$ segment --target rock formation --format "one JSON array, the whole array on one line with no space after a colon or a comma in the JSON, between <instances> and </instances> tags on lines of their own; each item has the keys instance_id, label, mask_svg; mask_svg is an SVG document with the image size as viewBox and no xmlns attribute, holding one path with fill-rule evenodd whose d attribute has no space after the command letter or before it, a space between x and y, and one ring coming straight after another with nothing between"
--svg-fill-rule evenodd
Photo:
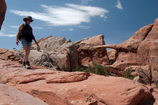
<instances>
[{"instance_id":1,"label":"rock formation","mask_svg":"<svg viewBox=\"0 0 158 105\"><path fill-rule=\"evenodd\" d=\"M4 48L0 48L0 59L3 60L11 60L12 61L21 62L21 60L18 55L15 54L15 53Z\"/></svg>"},{"instance_id":2,"label":"rock formation","mask_svg":"<svg viewBox=\"0 0 158 105\"><path fill-rule=\"evenodd\" d=\"M120 77L116 77L108 76L110 77L101 76L93 74L81 72L67 72L57 71L45 69L36 69L28 70L24 68L20 68L20 64L13 61L8 61L0 60L0 83L6 84L11 86L21 91L28 93L36 98L38 98L42 100L48 104L49 105L104 105L117 105L115 104L122 105L153 105L154 101L156 104L154 97L156 98L157 94L157 91L152 89L151 87L141 84L137 82L134 82L131 80Z\"/></svg>"},{"instance_id":3,"label":"rock formation","mask_svg":"<svg viewBox=\"0 0 158 105\"><path fill-rule=\"evenodd\" d=\"M135 67L135 73L132 74L139 74L139 75L146 85L147 84L151 84L151 82L155 82L157 86L158 85L157 70L157 47L158 23L158 19L156 19L154 23L155 24L150 24L141 28L130 38L124 42L120 44L116 45L105 45L104 39L104 35L98 35L90 38L86 38L78 41L74 43L62 37L58 38L51 36L38 40L40 47L41 45L41 50L39 58L37 57L33 57L34 61L35 60L32 64L36 64L42 66L38 63L34 63L37 61L40 62L42 57L41 55L45 54L49 60L45 60L47 61L42 63L44 66L61 69L63 65L69 68L70 71L74 69L78 65L83 66L87 66L93 62L94 61L98 63L100 63L109 67L109 71L116 71L120 75L124 75L125 68L130 67L134 67L133 70ZM32 47L32 49L36 49L36 47L34 43ZM112 50L107 51L106 48L112 48ZM56 66L54 67L53 62ZM43 52L45 52L46 50L47 54ZM113 64L111 65L109 66L109 64Z\"/></svg>"},{"instance_id":4,"label":"rock formation","mask_svg":"<svg viewBox=\"0 0 158 105\"><path fill-rule=\"evenodd\" d=\"M49 105L47 104L41 100L30 95L26 93L20 91L16 89L6 85L2 84L0 84L0 104L3 105Z\"/></svg>"},{"instance_id":5,"label":"rock formation","mask_svg":"<svg viewBox=\"0 0 158 105\"><path fill-rule=\"evenodd\" d=\"M77 53L78 51L79 64L82 66L88 66L88 64L90 64L94 61L98 63L106 65L109 64L109 59L107 55L107 51L108 50L104 49L98 51L94 51L90 50L91 47L99 45L105 45L104 39L104 35L99 35L89 38L87 38L80 40L76 42L75 43L76 46L78 46Z\"/></svg>"},{"instance_id":6,"label":"rock formation","mask_svg":"<svg viewBox=\"0 0 158 105\"><path fill-rule=\"evenodd\" d=\"M68 67L69 71L70 71L76 68L78 66L76 65L84 66L88 66L88 64L90 64L94 61L98 63L107 64L109 64L109 60L107 54L107 50L105 49L98 51L93 51L89 50L91 47L99 45L105 45L104 39L104 35L98 35L90 38L86 38L78 41L74 43L70 40L66 40L66 39L62 37L58 38L51 36L44 38L38 40L37 42L39 43L41 50L42 51L37 51L37 49L35 43L32 44L32 49L30 52L29 61L30 59L31 64L41 66L46 67L50 69L62 69L63 66ZM17 50L13 49L15 50L10 50L16 53L22 59L23 59L24 51L22 50L17 51Z\"/></svg>"},{"instance_id":7,"label":"rock formation","mask_svg":"<svg viewBox=\"0 0 158 105\"><path fill-rule=\"evenodd\" d=\"M157 85L158 85L157 70L157 47L158 23L158 19L156 19L154 23L155 24L150 24L141 28L130 38L124 42L120 44L116 45L105 45L104 39L104 35L98 35L90 38L86 38L78 41L74 43L62 37L58 38L51 36L38 40L38 42L41 47L41 52L34 51L36 50L36 46L37 45L33 44L31 53L32 51L33 52L37 54L32 54L30 55L31 63L34 64L52 69L57 69L55 70L61 69L64 65L66 68L67 66L70 71L76 68L77 65L83 66L87 66L93 62L94 61L98 63L100 63L104 65L109 66L109 71L113 71L118 72L120 76L124 76L125 68L132 67L133 73L134 74L138 74L142 80L146 84L150 84L153 82ZM110 48L113 50L106 50L106 48ZM43 56L45 60L42 59ZM31 55L33 55L32 57L31 59ZM111 64L113 65L108 65Z\"/></svg>"},{"instance_id":8,"label":"rock formation","mask_svg":"<svg viewBox=\"0 0 158 105\"><path fill-rule=\"evenodd\" d=\"M116 45L105 45L95 46L91 48L92 51L101 50L106 48L110 48L114 49L113 56L116 55L118 56L113 58L116 59L113 65L109 66L112 68L117 70L124 71L125 68L131 66L137 66L137 68L136 70L139 75L142 71L141 75L142 73L143 74L145 75L140 77L144 79L147 78L151 83L153 79L157 86L158 84L158 79L157 77L158 73L157 69L158 71L157 62L158 64L157 57L157 47L158 39L157 41L158 35L158 19L156 19L154 23L143 27L138 30L133 36L124 42L120 44ZM147 85L149 82L146 81ZM111 54L110 52L109 54Z\"/></svg>"},{"instance_id":9,"label":"rock formation","mask_svg":"<svg viewBox=\"0 0 158 105\"><path fill-rule=\"evenodd\" d=\"M5 14L7 6L6 5L5 0L0 0L0 29L1 31L1 27L5 18Z\"/></svg>"},{"instance_id":10,"label":"rock formation","mask_svg":"<svg viewBox=\"0 0 158 105\"><path fill-rule=\"evenodd\" d=\"M158 104L158 90L144 84L149 84L154 81L157 87L158 83L158 77L157 79L158 71L157 62L158 24L158 19L156 19L154 23L144 27L138 30L131 38L124 42L118 45L105 45L104 36L100 35L89 38L82 39L74 43L62 37L56 38L51 36L41 39L37 41L41 47L41 51L37 51L35 46L33 43L29 60L34 64L52 69L53 70L45 69L32 65L33 69L29 70L22 68L20 63L23 58L23 50L18 51L14 49L10 51L4 48L0 48L0 95L0 104L31 105L88 105L150 105L154 105ZM129 70L129 67L132 71L132 75L138 74L134 81L120 77L108 76L101 76L85 72L69 72L57 71L58 68L61 69L63 65L67 67L71 70L75 68L78 65L87 66L94 61L100 63L104 65L108 65L110 70L114 70L119 72ZM6 5L4 0L0 0L0 29L5 17ZM111 48L114 49L107 52L106 48ZM109 66L111 60L115 63ZM143 84L138 82L142 82Z\"/></svg>"}]
</instances>

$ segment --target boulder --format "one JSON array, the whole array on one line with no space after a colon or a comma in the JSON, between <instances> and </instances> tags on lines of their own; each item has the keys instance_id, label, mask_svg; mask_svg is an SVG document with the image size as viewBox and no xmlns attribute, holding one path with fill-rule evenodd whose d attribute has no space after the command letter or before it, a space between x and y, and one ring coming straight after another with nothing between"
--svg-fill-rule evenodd
<instances>
[{"instance_id":1,"label":"boulder","mask_svg":"<svg viewBox=\"0 0 158 105\"><path fill-rule=\"evenodd\" d=\"M109 64L109 59L107 55L107 51L105 47L104 49L98 51L92 50L91 51L91 47L93 47L99 45L105 45L104 39L104 35L99 35L92 37L83 39L76 42L75 43L76 47L77 45L78 47L77 51L78 53L79 64L82 66L87 66L93 62L95 62L103 64Z\"/></svg>"},{"instance_id":2,"label":"boulder","mask_svg":"<svg viewBox=\"0 0 158 105\"><path fill-rule=\"evenodd\" d=\"M152 88L150 87L131 80L120 77L116 77L108 76L110 77L101 76L93 74L81 72L67 72L57 71L45 69L36 69L28 70L24 68L17 67L20 64L12 61L6 61L0 60L0 83L3 83L11 86L18 89L19 90L30 94L35 97L37 97L45 102L50 105L93 105L91 104L98 105L117 105L115 104L122 105L144 105L142 104L145 100L149 100L147 102L153 103L154 98L151 100L148 99L154 96L151 93ZM147 105L151 105L153 104L149 104Z\"/></svg>"},{"instance_id":3,"label":"boulder","mask_svg":"<svg viewBox=\"0 0 158 105\"><path fill-rule=\"evenodd\" d=\"M48 36L50 37L43 38L38 40L37 42L38 42L41 49L42 50L48 53L50 57L50 59L52 59L55 64L59 66L60 69L64 66L68 67L70 70L75 69L78 64L78 59L77 48L73 42L70 41L72 40L67 40L63 37L56 38L52 36ZM32 45L32 49L36 49L36 46L34 42Z\"/></svg>"},{"instance_id":4,"label":"boulder","mask_svg":"<svg viewBox=\"0 0 158 105\"><path fill-rule=\"evenodd\" d=\"M48 36L48 37L37 40L38 43L42 51L43 50L52 51L56 52L60 46L64 44L66 41L67 40L63 37L56 38L52 36ZM32 46L35 50L36 48L36 44L34 43L33 42Z\"/></svg>"},{"instance_id":5,"label":"boulder","mask_svg":"<svg viewBox=\"0 0 158 105\"><path fill-rule=\"evenodd\" d=\"M16 54L12 51L10 51L4 48L0 48L0 59L3 60L11 60L12 61L21 62L21 60L18 56L17 54Z\"/></svg>"},{"instance_id":6,"label":"boulder","mask_svg":"<svg viewBox=\"0 0 158 105\"><path fill-rule=\"evenodd\" d=\"M32 65L37 65L43 67L45 67L51 69L57 70L58 68L58 66L57 65L52 62L54 62L50 57L50 55L46 52L41 52L36 50L32 50L30 51L29 60Z\"/></svg>"},{"instance_id":7,"label":"boulder","mask_svg":"<svg viewBox=\"0 0 158 105\"><path fill-rule=\"evenodd\" d=\"M58 66L62 71L63 67L65 67L69 70L66 71L70 71L71 66L70 62L70 58L68 53L66 52L62 53L52 52L54 51L50 52L49 51L50 57L51 58L53 62L51 63L58 65Z\"/></svg>"},{"instance_id":8,"label":"boulder","mask_svg":"<svg viewBox=\"0 0 158 105\"><path fill-rule=\"evenodd\" d=\"M20 91L16 89L6 85L2 84L0 84L0 104L3 105L49 105L47 104L41 100L30 95L26 93Z\"/></svg>"},{"instance_id":9,"label":"boulder","mask_svg":"<svg viewBox=\"0 0 158 105\"><path fill-rule=\"evenodd\" d=\"M110 49L112 50L107 50L107 55L108 53L109 60L111 60L115 61L117 57L117 51L114 49Z\"/></svg>"},{"instance_id":10,"label":"boulder","mask_svg":"<svg viewBox=\"0 0 158 105\"><path fill-rule=\"evenodd\" d=\"M49 54L47 52L43 51L31 50L29 56L29 61L31 66L35 66L36 65L42 67L49 68L50 69L57 70L58 68L58 66L57 65L53 63L52 59L51 59ZM23 49L19 50L13 49L14 50L9 50L15 53L17 56L18 54L18 56L21 60L22 61L23 61L24 55L24 50Z\"/></svg>"},{"instance_id":11,"label":"boulder","mask_svg":"<svg viewBox=\"0 0 158 105\"><path fill-rule=\"evenodd\" d=\"M5 1L6 0L0 0L0 29L1 31L1 27L5 18L5 14L7 7Z\"/></svg>"},{"instance_id":12,"label":"boulder","mask_svg":"<svg viewBox=\"0 0 158 105\"><path fill-rule=\"evenodd\" d=\"M140 80L139 82L145 84L147 84L151 86L151 82L153 82L152 79L151 69L149 65L145 65L147 66L133 66L127 67L126 66L125 71L128 69L130 69L132 71L131 75L137 75L135 74L139 75L139 79L140 77L139 81Z\"/></svg>"}]
</instances>

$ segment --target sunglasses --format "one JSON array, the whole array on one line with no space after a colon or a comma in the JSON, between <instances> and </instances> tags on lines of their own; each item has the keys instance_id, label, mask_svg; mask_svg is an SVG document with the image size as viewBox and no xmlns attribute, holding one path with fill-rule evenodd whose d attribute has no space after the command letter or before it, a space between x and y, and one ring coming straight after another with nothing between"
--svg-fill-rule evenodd
<instances>
[{"instance_id":1,"label":"sunglasses","mask_svg":"<svg viewBox=\"0 0 158 105\"><path fill-rule=\"evenodd\" d=\"M32 22L32 20L28 20L26 21Z\"/></svg>"}]
</instances>

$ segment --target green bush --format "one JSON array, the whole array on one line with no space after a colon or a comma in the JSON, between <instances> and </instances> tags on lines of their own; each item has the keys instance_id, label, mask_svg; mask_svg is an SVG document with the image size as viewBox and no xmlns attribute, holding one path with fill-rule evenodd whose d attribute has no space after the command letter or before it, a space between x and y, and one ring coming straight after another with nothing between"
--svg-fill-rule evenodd
<instances>
[{"instance_id":1,"label":"green bush","mask_svg":"<svg viewBox=\"0 0 158 105\"><path fill-rule=\"evenodd\" d=\"M70 71L69 67L64 65L63 65L61 69L63 71Z\"/></svg>"},{"instance_id":2,"label":"green bush","mask_svg":"<svg viewBox=\"0 0 158 105\"><path fill-rule=\"evenodd\" d=\"M86 69L83 68L78 65L79 66L75 67L77 68L72 71L79 71L92 73L100 75L105 75L105 76L109 75L108 67L102 65L94 62L93 61L92 65L88 65L88 68Z\"/></svg>"},{"instance_id":3,"label":"green bush","mask_svg":"<svg viewBox=\"0 0 158 105\"><path fill-rule=\"evenodd\" d=\"M109 72L109 68L100 64L96 63L97 62L92 62L91 66L90 63L86 69L78 65L77 66L76 68L72 70L72 72L76 71L87 72L96 74L101 75L107 76L110 75L117 76L118 77L119 76L117 72L113 71ZM124 79L125 78L133 80L136 76L139 76L137 74L133 75L131 75L132 72L132 68L131 67L127 69L124 75ZM63 71L70 71L69 67L63 65L61 69Z\"/></svg>"},{"instance_id":4,"label":"green bush","mask_svg":"<svg viewBox=\"0 0 158 105\"><path fill-rule=\"evenodd\" d=\"M124 77L132 80L137 76L139 76L137 74L133 75L131 75L132 71L132 68L131 67L127 69L125 73L125 76Z\"/></svg>"},{"instance_id":5,"label":"green bush","mask_svg":"<svg viewBox=\"0 0 158 105\"><path fill-rule=\"evenodd\" d=\"M110 60L109 63L111 66L115 61L114 60Z\"/></svg>"},{"instance_id":6,"label":"green bush","mask_svg":"<svg viewBox=\"0 0 158 105\"><path fill-rule=\"evenodd\" d=\"M58 63L55 61L51 61L52 65L54 65Z\"/></svg>"},{"instance_id":7,"label":"green bush","mask_svg":"<svg viewBox=\"0 0 158 105\"><path fill-rule=\"evenodd\" d=\"M71 71L84 71L84 68L80 67L82 66L77 65L77 67Z\"/></svg>"}]
</instances>

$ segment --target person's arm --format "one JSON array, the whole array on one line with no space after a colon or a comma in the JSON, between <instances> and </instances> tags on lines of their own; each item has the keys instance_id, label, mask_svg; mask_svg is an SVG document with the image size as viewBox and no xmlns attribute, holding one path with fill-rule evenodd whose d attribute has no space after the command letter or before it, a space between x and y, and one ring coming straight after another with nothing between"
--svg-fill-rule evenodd
<instances>
[{"instance_id":1,"label":"person's arm","mask_svg":"<svg viewBox=\"0 0 158 105\"><path fill-rule=\"evenodd\" d=\"M19 38L18 40L20 33L21 35L22 28L23 30L23 25L20 25L16 38L16 44L17 46L19 42Z\"/></svg>"},{"instance_id":2,"label":"person's arm","mask_svg":"<svg viewBox=\"0 0 158 105\"><path fill-rule=\"evenodd\" d=\"M36 44L38 49L40 49L40 47L35 38L33 34L33 28L32 31L33 39Z\"/></svg>"},{"instance_id":3,"label":"person's arm","mask_svg":"<svg viewBox=\"0 0 158 105\"><path fill-rule=\"evenodd\" d=\"M37 49L39 52L40 48L40 47L35 38L35 36L33 39L37 46Z\"/></svg>"},{"instance_id":4,"label":"person's arm","mask_svg":"<svg viewBox=\"0 0 158 105\"><path fill-rule=\"evenodd\" d=\"M34 39L33 39L37 46L38 48L39 46L39 45L36 40L34 36Z\"/></svg>"}]
</instances>

